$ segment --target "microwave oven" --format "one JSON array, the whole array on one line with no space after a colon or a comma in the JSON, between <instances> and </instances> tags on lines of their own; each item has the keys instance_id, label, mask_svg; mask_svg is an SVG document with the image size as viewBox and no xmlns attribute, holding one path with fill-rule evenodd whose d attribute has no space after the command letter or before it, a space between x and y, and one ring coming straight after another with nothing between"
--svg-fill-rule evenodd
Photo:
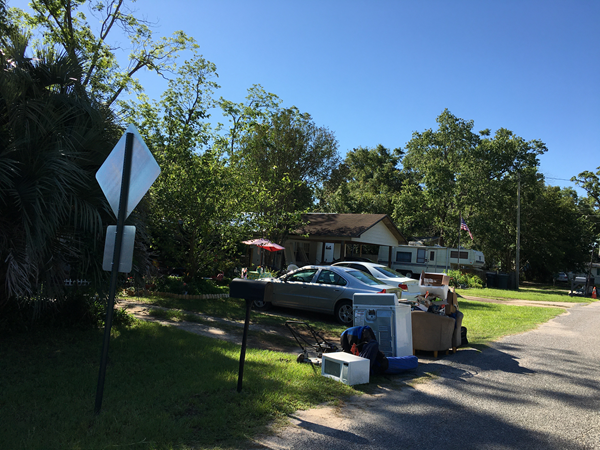
<instances>
[{"instance_id":1,"label":"microwave oven","mask_svg":"<svg viewBox=\"0 0 600 450\"><path fill-rule=\"evenodd\" d=\"M322 354L321 373L323 376L337 380L348 385L364 384L369 383L370 360L349 353L341 352L327 353Z\"/></svg>"}]
</instances>

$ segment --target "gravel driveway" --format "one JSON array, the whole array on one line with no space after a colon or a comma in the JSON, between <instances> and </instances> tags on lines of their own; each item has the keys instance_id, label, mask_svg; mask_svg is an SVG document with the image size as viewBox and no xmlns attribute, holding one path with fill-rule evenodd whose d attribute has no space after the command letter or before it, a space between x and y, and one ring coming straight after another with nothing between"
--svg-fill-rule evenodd
<instances>
[{"instance_id":1,"label":"gravel driveway","mask_svg":"<svg viewBox=\"0 0 600 450\"><path fill-rule=\"evenodd\" d=\"M381 389L376 394L357 397L341 407L297 412L291 419L291 425L255 442L256 448L283 449L437 449L600 449L600 302L587 305L579 304L568 309L566 313L532 331L504 338L482 353L470 349L437 359L420 359L419 373L431 373L435 376L428 381L396 389Z\"/></svg>"}]
</instances>

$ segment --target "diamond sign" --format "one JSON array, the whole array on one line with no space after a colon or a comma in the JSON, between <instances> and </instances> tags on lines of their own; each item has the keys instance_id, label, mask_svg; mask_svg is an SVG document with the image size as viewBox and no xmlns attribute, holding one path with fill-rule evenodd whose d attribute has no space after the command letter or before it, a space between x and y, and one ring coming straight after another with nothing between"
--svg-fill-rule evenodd
<instances>
[{"instance_id":1,"label":"diamond sign","mask_svg":"<svg viewBox=\"0 0 600 450\"><path fill-rule=\"evenodd\" d=\"M127 133L132 133L134 137L133 141L131 171L129 193L125 217L128 217L153 183L160 173L160 167L147 147L134 125L130 124L121 138L96 174L96 178L110 205L115 215L118 216L126 138Z\"/></svg>"}]
</instances>

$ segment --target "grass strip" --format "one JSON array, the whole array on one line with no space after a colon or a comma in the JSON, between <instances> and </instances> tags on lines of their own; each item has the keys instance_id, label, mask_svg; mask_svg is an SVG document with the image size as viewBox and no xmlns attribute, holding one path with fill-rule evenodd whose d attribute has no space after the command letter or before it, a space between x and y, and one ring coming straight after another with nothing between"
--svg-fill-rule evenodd
<instances>
[{"instance_id":1,"label":"grass strip","mask_svg":"<svg viewBox=\"0 0 600 450\"><path fill-rule=\"evenodd\" d=\"M569 296L569 291L560 288L542 287L525 287L518 290L505 290L489 288L482 288L456 289L456 292L460 295L483 298L510 300L524 300L535 301L558 302L581 303L588 303L596 301L587 297Z\"/></svg>"},{"instance_id":2,"label":"grass strip","mask_svg":"<svg viewBox=\"0 0 600 450\"><path fill-rule=\"evenodd\" d=\"M102 411L97 417L93 412L102 340L102 331L54 331L44 334L10 337L0 349L2 368L0 406L0 449L101 449L122 447L136 449L246 448L253 436L266 430L266 426L297 410L336 400L358 392L348 386L320 376L309 365L296 363L294 355L247 349L242 393L236 391L240 353L240 346L151 323L140 322L131 328L115 331L111 340Z\"/></svg>"},{"instance_id":3,"label":"grass strip","mask_svg":"<svg viewBox=\"0 0 600 450\"><path fill-rule=\"evenodd\" d=\"M467 327L469 345L474 346L485 345L504 336L516 334L531 330L566 311L562 308L543 308L532 306L521 306L473 301L461 299L459 303L460 310L464 315L462 326Z\"/></svg>"}]
</instances>

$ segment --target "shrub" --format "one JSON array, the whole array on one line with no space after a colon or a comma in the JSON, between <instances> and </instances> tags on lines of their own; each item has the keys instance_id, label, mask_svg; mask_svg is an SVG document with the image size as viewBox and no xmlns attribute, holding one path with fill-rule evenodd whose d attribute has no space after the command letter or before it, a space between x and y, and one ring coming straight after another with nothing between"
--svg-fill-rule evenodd
<instances>
[{"instance_id":1,"label":"shrub","mask_svg":"<svg viewBox=\"0 0 600 450\"><path fill-rule=\"evenodd\" d=\"M451 270L447 272L450 278L450 286L457 287L462 287L479 288L483 287L483 280L477 275L469 273L462 273L457 270Z\"/></svg>"},{"instance_id":2,"label":"shrub","mask_svg":"<svg viewBox=\"0 0 600 450\"><path fill-rule=\"evenodd\" d=\"M214 280L199 278L189 280L182 277L170 276L163 276L156 279L153 284L156 291L177 294L199 295L206 294L213 294L220 293L222 290L217 286L226 286L229 284L230 280L226 278L219 280Z\"/></svg>"},{"instance_id":3,"label":"shrub","mask_svg":"<svg viewBox=\"0 0 600 450\"><path fill-rule=\"evenodd\" d=\"M43 297L17 298L10 302L3 308L0 318L0 335L32 331L37 329L50 328L95 328L104 327L108 297L101 297L95 294L76 292L70 293L59 299L51 299ZM112 325L117 326L128 326L134 323L135 318L120 308L115 308L113 314Z\"/></svg>"}]
</instances>

